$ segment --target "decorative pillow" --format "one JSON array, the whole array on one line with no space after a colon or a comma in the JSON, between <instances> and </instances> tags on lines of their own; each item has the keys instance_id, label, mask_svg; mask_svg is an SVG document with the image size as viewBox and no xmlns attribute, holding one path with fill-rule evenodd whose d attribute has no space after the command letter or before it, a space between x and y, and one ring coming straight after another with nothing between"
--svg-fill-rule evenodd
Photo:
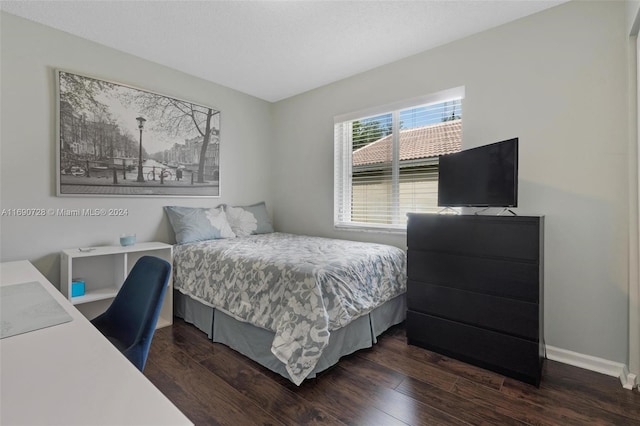
<instances>
[{"instance_id":1,"label":"decorative pillow","mask_svg":"<svg viewBox=\"0 0 640 426\"><path fill-rule=\"evenodd\" d=\"M220 230L220 238L226 239L229 238L235 238L236 236L232 230L229 224L223 207L218 207L207 209L206 208L205 215L213 227Z\"/></svg>"},{"instance_id":2,"label":"decorative pillow","mask_svg":"<svg viewBox=\"0 0 640 426\"><path fill-rule=\"evenodd\" d=\"M225 213L222 207L214 208L197 208L177 206L165 206L164 209L168 217L175 234L176 241L178 244L215 239L226 238L234 238L235 236L227 221Z\"/></svg>"},{"instance_id":3,"label":"decorative pillow","mask_svg":"<svg viewBox=\"0 0 640 426\"><path fill-rule=\"evenodd\" d=\"M226 211L227 217L232 230L238 237L243 237L253 234L257 229L257 220L253 214L239 207L226 206Z\"/></svg>"},{"instance_id":4,"label":"decorative pillow","mask_svg":"<svg viewBox=\"0 0 640 426\"><path fill-rule=\"evenodd\" d=\"M232 229L237 236L246 236L252 234L261 234L274 232L264 201L250 206L226 206L225 209L229 223Z\"/></svg>"}]
</instances>

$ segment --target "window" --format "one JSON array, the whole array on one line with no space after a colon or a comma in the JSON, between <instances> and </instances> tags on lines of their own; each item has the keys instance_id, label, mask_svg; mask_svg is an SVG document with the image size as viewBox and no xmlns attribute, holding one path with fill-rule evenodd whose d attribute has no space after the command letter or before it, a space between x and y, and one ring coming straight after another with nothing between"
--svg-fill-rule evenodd
<instances>
[{"instance_id":1,"label":"window","mask_svg":"<svg viewBox=\"0 0 640 426\"><path fill-rule=\"evenodd\" d=\"M461 151L462 117L462 101L465 89L461 87L396 104L336 117L334 127L334 225L338 227L367 229L406 230L406 212L437 212L438 155Z\"/></svg>"}]
</instances>

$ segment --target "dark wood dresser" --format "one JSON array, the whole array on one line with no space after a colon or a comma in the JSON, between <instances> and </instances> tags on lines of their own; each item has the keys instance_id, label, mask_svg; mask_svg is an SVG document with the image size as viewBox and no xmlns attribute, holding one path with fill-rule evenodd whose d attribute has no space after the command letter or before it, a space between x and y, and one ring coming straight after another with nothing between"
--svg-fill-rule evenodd
<instances>
[{"instance_id":1,"label":"dark wood dresser","mask_svg":"<svg viewBox=\"0 0 640 426\"><path fill-rule=\"evenodd\" d=\"M544 218L535 216L502 216L409 214L407 227L408 267L407 313L406 328L408 343L428 349L534 385L539 385L544 357L543 318L543 252Z\"/></svg>"}]
</instances>

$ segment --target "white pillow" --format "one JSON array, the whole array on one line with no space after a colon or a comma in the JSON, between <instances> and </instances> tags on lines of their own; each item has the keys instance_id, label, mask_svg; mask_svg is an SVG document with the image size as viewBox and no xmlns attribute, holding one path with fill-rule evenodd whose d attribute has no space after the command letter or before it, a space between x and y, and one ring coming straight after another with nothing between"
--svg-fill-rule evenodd
<instances>
[{"instance_id":1,"label":"white pillow","mask_svg":"<svg viewBox=\"0 0 640 426\"><path fill-rule=\"evenodd\" d=\"M225 213L221 206L217 208L212 208L206 211L205 215L213 227L220 230L220 238L226 239L227 238L235 238L236 236L227 220Z\"/></svg>"},{"instance_id":2,"label":"white pillow","mask_svg":"<svg viewBox=\"0 0 640 426\"><path fill-rule=\"evenodd\" d=\"M257 230L257 220L255 216L242 208L236 207L226 206L226 213L228 222L235 235L239 237L244 237L250 235Z\"/></svg>"}]
</instances>

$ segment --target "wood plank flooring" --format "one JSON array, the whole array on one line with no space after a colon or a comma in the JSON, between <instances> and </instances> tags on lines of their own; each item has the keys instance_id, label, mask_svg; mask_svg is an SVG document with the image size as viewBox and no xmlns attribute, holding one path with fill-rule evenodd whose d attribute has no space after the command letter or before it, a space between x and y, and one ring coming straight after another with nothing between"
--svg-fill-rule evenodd
<instances>
[{"instance_id":1,"label":"wood plank flooring","mask_svg":"<svg viewBox=\"0 0 640 426\"><path fill-rule=\"evenodd\" d=\"M144 373L175 405L197 425L470 425L640 425L640 392L623 390L618 379L547 360L540 389L407 344L403 325L394 327L381 336L377 345L344 358L336 365L315 379L307 380L299 387L223 345L209 341L204 333L176 318L173 326L162 328L156 332Z\"/></svg>"}]
</instances>

